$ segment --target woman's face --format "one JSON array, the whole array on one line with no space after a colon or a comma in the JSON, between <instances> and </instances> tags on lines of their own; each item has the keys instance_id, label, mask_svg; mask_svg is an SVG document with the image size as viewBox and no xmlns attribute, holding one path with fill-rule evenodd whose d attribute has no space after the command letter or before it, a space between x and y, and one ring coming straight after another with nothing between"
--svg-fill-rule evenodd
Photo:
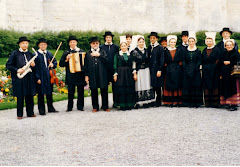
<instances>
[{"instance_id":1,"label":"woman's face","mask_svg":"<svg viewBox=\"0 0 240 167\"><path fill-rule=\"evenodd\" d=\"M229 39L231 35L231 33L227 31L225 31L222 33L222 37L225 39Z\"/></svg>"},{"instance_id":2,"label":"woman's face","mask_svg":"<svg viewBox=\"0 0 240 167\"><path fill-rule=\"evenodd\" d=\"M208 47L212 47L214 44L212 39L211 38L207 38L206 40L206 44Z\"/></svg>"},{"instance_id":3,"label":"woman's face","mask_svg":"<svg viewBox=\"0 0 240 167\"><path fill-rule=\"evenodd\" d=\"M138 42L138 46L139 48L143 48L145 43L146 42L142 39L141 38Z\"/></svg>"},{"instance_id":4,"label":"woman's face","mask_svg":"<svg viewBox=\"0 0 240 167\"><path fill-rule=\"evenodd\" d=\"M190 38L188 39L188 43L190 47L194 47L195 43L196 43L195 40L196 39Z\"/></svg>"},{"instance_id":5,"label":"woman's face","mask_svg":"<svg viewBox=\"0 0 240 167\"><path fill-rule=\"evenodd\" d=\"M230 51L233 50L234 46L232 42L229 41L225 43L225 48L228 50L226 51Z\"/></svg>"},{"instance_id":6,"label":"woman's face","mask_svg":"<svg viewBox=\"0 0 240 167\"><path fill-rule=\"evenodd\" d=\"M123 42L122 44L121 42L120 49L123 51L121 52L126 52L128 48L128 47L127 43Z\"/></svg>"},{"instance_id":7,"label":"woman's face","mask_svg":"<svg viewBox=\"0 0 240 167\"><path fill-rule=\"evenodd\" d=\"M174 48L176 45L176 40L174 39L170 39L169 43L170 47Z\"/></svg>"}]
</instances>

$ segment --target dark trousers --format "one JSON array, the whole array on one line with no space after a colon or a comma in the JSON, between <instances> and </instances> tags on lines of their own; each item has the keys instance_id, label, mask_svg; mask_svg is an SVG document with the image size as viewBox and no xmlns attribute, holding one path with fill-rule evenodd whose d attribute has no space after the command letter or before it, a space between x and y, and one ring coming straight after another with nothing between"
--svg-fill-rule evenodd
<instances>
[{"instance_id":1,"label":"dark trousers","mask_svg":"<svg viewBox=\"0 0 240 167\"><path fill-rule=\"evenodd\" d=\"M162 102L161 101L162 93L161 88L158 88L154 87L153 89L155 93L156 91L156 103L159 105L161 105Z\"/></svg>"},{"instance_id":2,"label":"dark trousers","mask_svg":"<svg viewBox=\"0 0 240 167\"><path fill-rule=\"evenodd\" d=\"M99 110L98 94L98 89L91 89L91 93L92 103L93 109L95 109ZM105 110L106 109L108 109L108 89L103 88L99 90L101 90L102 103L102 107L101 108Z\"/></svg>"},{"instance_id":3,"label":"dark trousers","mask_svg":"<svg viewBox=\"0 0 240 167\"><path fill-rule=\"evenodd\" d=\"M67 107L70 111L73 107L73 102L75 90L76 85L77 86L78 97L77 100L77 109L83 109L84 105L84 86L80 85L77 85L69 84L68 87L68 107Z\"/></svg>"},{"instance_id":4,"label":"dark trousers","mask_svg":"<svg viewBox=\"0 0 240 167\"><path fill-rule=\"evenodd\" d=\"M115 91L116 84L113 80L112 83L112 89L113 101L113 105L116 103L117 99Z\"/></svg>"},{"instance_id":5,"label":"dark trousers","mask_svg":"<svg viewBox=\"0 0 240 167\"><path fill-rule=\"evenodd\" d=\"M39 92L38 97L38 105L39 113L40 115L44 115L46 111L45 109L44 98L44 94L40 94ZM53 106L53 102L52 93L48 95L46 95L47 103L48 111L53 111L55 110Z\"/></svg>"},{"instance_id":6,"label":"dark trousers","mask_svg":"<svg viewBox=\"0 0 240 167\"><path fill-rule=\"evenodd\" d=\"M34 110L33 112L34 106L33 96L32 95L28 95L28 96L17 97L17 117L23 117L23 111L24 103L24 99L25 97L26 108L27 116L29 117L33 115L34 115Z\"/></svg>"}]
</instances>

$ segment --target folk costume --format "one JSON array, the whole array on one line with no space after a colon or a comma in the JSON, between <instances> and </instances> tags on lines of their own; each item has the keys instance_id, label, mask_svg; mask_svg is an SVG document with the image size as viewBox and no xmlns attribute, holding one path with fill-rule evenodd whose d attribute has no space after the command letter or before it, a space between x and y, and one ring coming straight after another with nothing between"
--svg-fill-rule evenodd
<instances>
[{"instance_id":1,"label":"folk costume","mask_svg":"<svg viewBox=\"0 0 240 167\"><path fill-rule=\"evenodd\" d=\"M233 71L233 66L237 64L237 61L239 61L239 53L234 49L230 51L228 51L225 49L222 56L220 58L220 77L221 75L220 84L220 104L223 105L227 105L231 111L237 110L237 105L239 105L240 103L240 79L235 77L234 75L231 75L232 69ZM225 61L230 61L230 63L229 65L225 65L224 62ZM234 45L234 40L230 40L232 39L228 40L225 42L232 41Z\"/></svg>"},{"instance_id":2,"label":"folk costume","mask_svg":"<svg viewBox=\"0 0 240 167\"><path fill-rule=\"evenodd\" d=\"M37 75L36 66L34 67L29 66L32 70L33 71L28 73L21 79L20 80L17 76L17 71L25 65L33 58L33 54L30 51L26 50L25 51L21 48L19 48L19 49L12 52L6 64L6 70L7 68L11 72L12 82L13 96L17 96L17 115L18 119L22 119L23 115L24 100L25 98L27 116L30 117L35 117L34 112L34 104L33 97L36 93L36 81L39 80L39 75ZM24 41L31 42L26 37L20 37L18 42L16 43L19 44Z\"/></svg>"},{"instance_id":3,"label":"folk costume","mask_svg":"<svg viewBox=\"0 0 240 167\"><path fill-rule=\"evenodd\" d=\"M115 70L114 76L117 75L117 80L115 84L116 86L115 92L117 98L116 105L121 107L120 108L121 110L125 110L133 108L135 104L135 82L133 78L133 73L132 66L133 62L129 52L128 51L124 52L121 50L115 55L114 60L114 72ZM126 43L127 46L127 44L125 36L124 37L120 37L120 46L122 43Z\"/></svg>"},{"instance_id":4,"label":"folk costume","mask_svg":"<svg viewBox=\"0 0 240 167\"><path fill-rule=\"evenodd\" d=\"M219 48L215 46L215 39L216 33L214 32L205 32L206 36L205 43L208 38L212 39L214 44L212 47L207 47L203 50L202 55L202 77L204 93L205 106L210 107L218 107L219 105L219 69L220 71L219 66L220 50Z\"/></svg>"},{"instance_id":5,"label":"folk costume","mask_svg":"<svg viewBox=\"0 0 240 167\"><path fill-rule=\"evenodd\" d=\"M110 44L106 42L104 44L99 47L106 52L108 59L108 82L111 82L112 84L113 101L113 107L116 107L115 102L116 95L115 94L115 87L114 83L115 84L113 80L114 71L113 67L114 61L114 57L119 50L119 46L115 44L112 41ZM110 36L114 37L115 36L111 33L113 32L107 31L103 36L105 40L105 37L109 35Z\"/></svg>"},{"instance_id":6,"label":"folk costume","mask_svg":"<svg viewBox=\"0 0 240 167\"><path fill-rule=\"evenodd\" d=\"M149 45L147 51L149 55L148 56L150 59L149 65L151 76L151 86L152 86L154 91L156 94L156 99L155 106L161 106L161 101L162 91L161 91L163 84L163 76L164 58L164 50L162 46L161 47L157 41L153 44ZM154 36L157 38L159 38L158 34L155 32L151 32L151 34L147 37L150 38L150 36ZM157 77L157 72L161 72L161 76L159 77Z\"/></svg>"},{"instance_id":7,"label":"folk costume","mask_svg":"<svg viewBox=\"0 0 240 167\"><path fill-rule=\"evenodd\" d=\"M149 66L150 60L149 55L146 48L144 48L142 49L137 46L137 42L140 37L144 39L144 37L139 35L135 35L134 37L133 35L133 40L130 49L131 53L131 57L133 61L133 72L137 72L137 81L135 82L136 100L137 107L141 105L141 106L144 105L144 107L149 107L149 105L153 102L155 102L155 94L153 89L151 85L151 78Z\"/></svg>"},{"instance_id":8,"label":"folk costume","mask_svg":"<svg viewBox=\"0 0 240 167\"><path fill-rule=\"evenodd\" d=\"M89 77L89 84L91 91L92 104L94 111L98 111L99 110L98 93L98 88L100 88L101 92L102 101L102 105L101 109L106 110L104 111L109 111L108 102L108 57L106 53L103 49L99 48L92 48L86 52L86 55L84 63L84 69L85 75ZM99 41L97 37L92 37L90 41L90 43L94 42ZM95 57L91 55L94 51L100 54L100 56L99 57Z\"/></svg>"},{"instance_id":9,"label":"folk costume","mask_svg":"<svg viewBox=\"0 0 240 167\"><path fill-rule=\"evenodd\" d=\"M36 84L36 90L38 94L38 107L39 113L40 115L44 115L46 114L44 100L44 95L46 95L47 102L48 112L58 112L54 109L53 104L52 94L53 90L53 84L50 83L50 79L51 77L49 72L50 68L48 68L50 60L51 61L53 57L53 56L50 51L38 49L37 54L38 52L38 56L36 59L36 67L38 71L39 77L40 75L41 84ZM46 39L42 38L37 42L37 45L39 45L39 43L47 43ZM56 68L57 66L57 62L55 58L53 62L52 62L54 66L53 68Z\"/></svg>"},{"instance_id":10,"label":"folk costume","mask_svg":"<svg viewBox=\"0 0 240 167\"><path fill-rule=\"evenodd\" d=\"M196 107L200 107L203 103L202 81L201 76L200 69L201 61L201 52L195 45L193 49L190 49L190 46L188 46L187 50L183 50L182 52L182 56L183 76L183 83L182 96L182 100L183 106ZM192 38L197 42L197 38L196 37L195 32L189 32L189 39Z\"/></svg>"},{"instance_id":11,"label":"folk costume","mask_svg":"<svg viewBox=\"0 0 240 167\"><path fill-rule=\"evenodd\" d=\"M84 109L84 86L86 85L85 78L85 74L83 70L79 72L71 73L69 67L69 61L66 61L69 54L76 53L84 52L84 51L76 46L75 48L70 48L66 51L63 54L60 60L59 65L61 67L65 67L66 69L66 85L68 85L68 102L67 111L72 111L73 106L73 102L75 90L76 85L77 87L77 91L78 95L77 102L77 109L81 111L85 110ZM68 43L70 42L68 41L74 40L78 41L75 36L70 36L67 42ZM83 69L82 55L80 53L80 61L81 69Z\"/></svg>"},{"instance_id":12,"label":"folk costume","mask_svg":"<svg viewBox=\"0 0 240 167\"><path fill-rule=\"evenodd\" d=\"M181 91L182 85L182 76L183 78L182 71L182 67L181 69L182 62L182 58L180 49L170 47L169 44L170 40L176 40L177 42L177 36L173 35L169 35L168 37L167 35L168 46L167 50L165 52L165 67L166 69L164 82L163 99L163 103L166 105L170 105L170 106L183 104L182 103L181 99L182 93L182 89Z\"/></svg>"}]
</instances>

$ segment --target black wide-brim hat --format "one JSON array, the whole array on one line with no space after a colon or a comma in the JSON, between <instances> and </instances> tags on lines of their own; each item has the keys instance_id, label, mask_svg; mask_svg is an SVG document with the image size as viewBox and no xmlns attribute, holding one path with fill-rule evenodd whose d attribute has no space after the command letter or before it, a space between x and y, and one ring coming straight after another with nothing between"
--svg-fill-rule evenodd
<instances>
[{"instance_id":1,"label":"black wide-brim hat","mask_svg":"<svg viewBox=\"0 0 240 167\"><path fill-rule=\"evenodd\" d=\"M161 37L160 42L161 44L161 42L166 40L167 42L167 37Z\"/></svg>"},{"instance_id":2,"label":"black wide-brim hat","mask_svg":"<svg viewBox=\"0 0 240 167\"><path fill-rule=\"evenodd\" d=\"M150 38L150 36L156 36L157 38L161 38L159 37L157 32L151 32L149 36L148 34L148 38Z\"/></svg>"},{"instance_id":3,"label":"black wide-brim hat","mask_svg":"<svg viewBox=\"0 0 240 167\"><path fill-rule=\"evenodd\" d=\"M37 43L38 46L40 43L44 43L48 44L47 40L44 38L40 38L38 42Z\"/></svg>"},{"instance_id":4,"label":"black wide-brim hat","mask_svg":"<svg viewBox=\"0 0 240 167\"><path fill-rule=\"evenodd\" d=\"M68 44L71 40L76 40L78 42L77 38L75 37L77 36L70 36L68 40L67 39Z\"/></svg>"},{"instance_id":5,"label":"black wide-brim hat","mask_svg":"<svg viewBox=\"0 0 240 167\"><path fill-rule=\"evenodd\" d=\"M114 37L114 36L111 31L106 31L104 35L103 36L104 38L109 35L113 37Z\"/></svg>"},{"instance_id":6,"label":"black wide-brim hat","mask_svg":"<svg viewBox=\"0 0 240 167\"><path fill-rule=\"evenodd\" d=\"M90 40L89 44L90 43L98 41L99 43L99 41L98 37L91 37Z\"/></svg>"},{"instance_id":7,"label":"black wide-brim hat","mask_svg":"<svg viewBox=\"0 0 240 167\"><path fill-rule=\"evenodd\" d=\"M22 36L24 37L20 37L18 42L16 43L19 44L21 42L26 41L30 42L31 41L26 38L28 37Z\"/></svg>"},{"instance_id":8,"label":"black wide-brim hat","mask_svg":"<svg viewBox=\"0 0 240 167\"><path fill-rule=\"evenodd\" d=\"M223 32L226 31L232 34L233 32L229 29L231 28L225 27L224 27L222 31L220 33L221 36Z\"/></svg>"},{"instance_id":9,"label":"black wide-brim hat","mask_svg":"<svg viewBox=\"0 0 240 167\"><path fill-rule=\"evenodd\" d=\"M182 31L182 34L179 36L185 36L183 35L188 36L189 36L189 32L187 31Z\"/></svg>"}]
</instances>

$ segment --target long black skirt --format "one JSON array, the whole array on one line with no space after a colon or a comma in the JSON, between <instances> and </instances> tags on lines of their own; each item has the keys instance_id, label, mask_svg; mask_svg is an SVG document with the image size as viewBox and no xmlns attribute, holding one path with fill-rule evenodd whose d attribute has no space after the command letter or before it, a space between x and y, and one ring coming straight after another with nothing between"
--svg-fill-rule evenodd
<instances>
[{"instance_id":1,"label":"long black skirt","mask_svg":"<svg viewBox=\"0 0 240 167\"><path fill-rule=\"evenodd\" d=\"M132 107L135 105L136 101L135 84L133 77L132 70L130 67L119 67L118 70L117 83L116 81L115 88L115 94L116 100L115 102L117 106L124 107Z\"/></svg>"}]
</instances>

